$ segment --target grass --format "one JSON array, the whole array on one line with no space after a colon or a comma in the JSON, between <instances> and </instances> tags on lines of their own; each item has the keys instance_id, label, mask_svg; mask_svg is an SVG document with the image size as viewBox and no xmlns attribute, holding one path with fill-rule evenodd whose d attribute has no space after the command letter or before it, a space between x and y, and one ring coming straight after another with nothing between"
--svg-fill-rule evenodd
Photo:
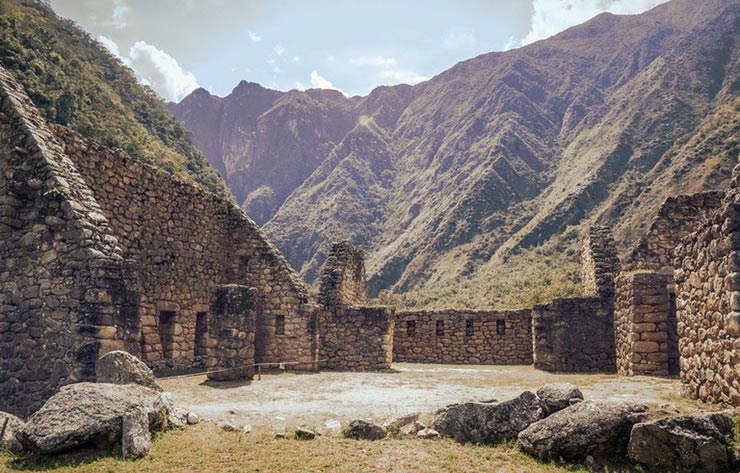
<instances>
[{"instance_id":1,"label":"grass","mask_svg":"<svg viewBox=\"0 0 740 473\"><path fill-rule=\"evenodd\" d=\"M16 458L8 454L0 454L0 472L13 471L100 472L182 472L205 471L231 472L254 471L299 471L303 472L324 471L350 472L359 471L418 471L537 472L587 471L573 467L565 468L552 464L543 464L520 452L513 442L494 447L458 444L450 440L389 439L375 442L350 440L335 436L318 437L314 442L290 439L274 440L268 432L260 432L248 434L223 432L214 423L205 423L185 429L166 432L156 438L149 456L138 461L124 460L114 451L108 451L103 456L90 452L61 455L53 458L23 457Z\"/></svg>"}]
</instances>

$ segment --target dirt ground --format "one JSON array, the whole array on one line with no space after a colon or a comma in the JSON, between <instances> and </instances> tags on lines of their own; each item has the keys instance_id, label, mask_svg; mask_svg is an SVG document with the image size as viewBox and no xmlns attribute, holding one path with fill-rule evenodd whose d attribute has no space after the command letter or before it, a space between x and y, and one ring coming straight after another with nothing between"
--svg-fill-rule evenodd
<instances>
[{"instance_id":1,"label":"dirt ground","mask_svg":"<svg viewBox=\"0 0 740 473\"><path fill-rule=\"evenodd\" d=\"M324 372L316 373L272 372L250 382L228 383L209 383L204 375L175 378L163 378L158 380L165 390L171 392L175 402L207 419L228 421L240 426L248 425L258 430L283 431L298 426L305 426L325 432L337 431L352 419L359 418L381 421L406 413L417 412L429 415L435 410L449 404L466 401L505 400L516 396L524 390L533 389L550 382L570 382L579 386L587 399L630 400L661 405L670 404L690 407L690 402L680 398L680 383L678 379L643 377L628 378L601 374L552 374L536 370L528 366L509 366L406 364L394 364L392 372Z\"/></svg>"}]
</instances>

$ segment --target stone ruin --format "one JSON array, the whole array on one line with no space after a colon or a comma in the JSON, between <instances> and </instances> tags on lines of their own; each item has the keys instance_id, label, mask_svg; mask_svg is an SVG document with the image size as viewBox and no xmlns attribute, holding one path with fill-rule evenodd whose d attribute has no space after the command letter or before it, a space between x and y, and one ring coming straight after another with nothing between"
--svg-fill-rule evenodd
<instances>
[{"instance_id":1,"label":"stone ruin","mask_svg":"<svg viewBox=\"0 0 740 473\"><path fill-rule=\"evenodd\" d=\"M523 364L550 371L664 375L679 372L688 397L740 406L740 171L736 171L731 190L668 199L649 230L622 267L610 231L594 226L585 238L582 256L584 297L557 299L530 309L402 311L368 305L363 253L348 242L334 243L325 266L317 303L310 302L307 288L253 221L231 203L61 127L47 124L12 76L0 68L0 311L0 409L23 416L35 410L63 385L95 379L94 364L100 356L115 349L130 352L158 372L187 369L207 369L214 380L249 378L257 365L286 365L299 370L335 369L358 370L388 369L393 361L456 363Z\"/></svg>"}]
</instances>

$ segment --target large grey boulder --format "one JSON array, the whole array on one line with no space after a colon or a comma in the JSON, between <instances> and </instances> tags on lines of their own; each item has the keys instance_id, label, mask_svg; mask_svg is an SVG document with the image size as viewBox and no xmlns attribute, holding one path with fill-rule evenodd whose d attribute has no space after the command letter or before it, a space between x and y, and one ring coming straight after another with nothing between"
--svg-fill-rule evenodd
<instances>
[{"instance_id":1,"label":"large grey boulder","mask_svg":"<svg viewBox=\"0 0 740 473\"><path fill-rule=\"evenodd\" d=\"M149 426L149 416L145 409L139 409L124 415L122 421L122 431L121 444L122 454L124 458L140 458L145 456L149 453L151 446L151 434Z\"/></svg>"},{"instance_id":2,"label":"large grey boulder","mask_svg":"<svg viewBox=\"0 0 740 473\"><path fill-rule=\"evenodd\" d=\"M628 447L629 458L636 462L657 471L684 472L706 472L739 471L732 469L733 464L738 467L733 457L732 442L739 439L733 439L733 421L729 416L722 413L707 413L666 418L637 424L633 427Z\"/></svg>"},{"instance_id":3,"label":"large grey boulder","mask_svg":"<svg viewBox=\"0 0 740 473\"><path fill-rule=\"evenodd\" d=\"M20 452L23 449L20 443L16 438L16 432L22 428L24 424L21 419L11 414L3 412L0 412L0 451L5 450L16 453Z\"/></svg>"},{"instance_id":4,"label":"large grey boulder","mask_svg":"<svg viewBox=\"0 0 740 473\"><path fill-rule=\"evenodd\" d=\"M156 382L155 376L150 368L144 363L133 355L123 351L111 351L97 360L95 368L97 383L123 384L137 384L159 391L163 390Z\"/></svg>"},{"instance_id":5,"label":"large grey boulder","mask_svg":"<svg viewBox=\"0 0 740 473\"><path fill-rule=\"evenodd\" d=\"M576 402L583 401L583 395L577 386L570 383L552 383L541 387L535 392L541 401L545 416L548 416L571 405Z\"/></svg>"},{"instance_id":6,"label":"large grey boulder","mask_svg":"<svg viewBox=\"0 0 740 473\"><path fill-rule=\"evenodd\" d=\"M148 425L154 428L163 428L166 424L168 414L166 405L160 401L160 393L147 387L133 384L121 385L102 383L79 383L62 387L60 392L50 398L37 412L33 414L19 431L17 437L26 449L43 454L49 454L70 450L84 445L93 444L101 445L117 443L122 440L124 419L143 412L148 420ZM136 424L134 419L129 419L127 424L133 428L140 428L141 424ZM132 451L138 451L141 443L136 440Z\"/></svg>"},{"instance_id":7,"label":"large grey boulder","mask_svg":"<svg viewBox=\"0 0 740 473\"><path fill-rule=\"evenodd\" d=\"M518 435L519 443L522 450L541 459L559 459L577 461L582 460L589 456L602 459L614 455L625 455L631 431L634 424L644 420L646 408L642 405L621 402L595 401L583 401L555 413L544 419L529 426Z\"/></svg>"},{"instance_id":8,"label":"large grey boulder","mask_svg":"<svg viewBox=\"0 0 740 473\"><path fill-rule=\"evenodd\" d=\"M358 440L379 440L385 438L387 435L387 430L382 426L359 419L351 421L345 434L346 437Z\"/></svg>"},{"instance_id":9,"label":"large grey boulder","mask_svg":"<svg viewBox=\"0 0 740 473\"><path fill-rule=\"evenodd\" d=\"M436 412L431 427L442 435L450 437L461 443L482 443L489 444L515 438L518 433L545 416L539 399L536 394L530 391L525 391L519 396L511 400L499 403L481 403L471 402L449 406Z\"/></svg>"}]
</instances>

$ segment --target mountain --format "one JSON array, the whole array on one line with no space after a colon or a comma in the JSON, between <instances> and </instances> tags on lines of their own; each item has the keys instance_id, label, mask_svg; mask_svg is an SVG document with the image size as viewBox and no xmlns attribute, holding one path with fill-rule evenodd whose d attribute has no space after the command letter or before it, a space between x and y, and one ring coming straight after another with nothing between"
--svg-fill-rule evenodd
<instances>
[{"instance_id":1,"label":"mountain","mask_svg":"<svg viewBox=\"0 0 740 473\"><path fill-rule=\"evenodd\" d=\"M201 151L193 145L186 129L168 113L161 99L149 88L138 84L134 74L100 44L71 22L58 17L45 2L30 0L0 0L0 63L15 76L47 120L67 126L110 147L121 148L134 158L160 168L222 196L230 197L230 193L219 175L208 163Z\"/></svg>"},{"instance_id":2,"label":"mountain","mask_svg":"<svg viewBox=\"0 0 740 473\"><path fill-rule=\"evenodd\" d=\"M378 87L366 97L345 98L329 91L273 92L253 84L241 85L228 97L217 98L198 91L170 109L190 129L212 163L226 165L226 181L249 212L257 212L267 234L309 282L315 281L330 239L351 238L368 252L367 270L373 294L386 290L401 294L405 305L516 306L550 295L577 291L578 234L590 223L610 224L624 253L641 237L666 196L725 187L740 150L739 48L740 4L737 0L672 0L638 16L603 14L548 39L515 50L485 54L460 63L417 86ZM192 111L214 107L222 107L210 118Z\"/></svg>"}]
</instances>

